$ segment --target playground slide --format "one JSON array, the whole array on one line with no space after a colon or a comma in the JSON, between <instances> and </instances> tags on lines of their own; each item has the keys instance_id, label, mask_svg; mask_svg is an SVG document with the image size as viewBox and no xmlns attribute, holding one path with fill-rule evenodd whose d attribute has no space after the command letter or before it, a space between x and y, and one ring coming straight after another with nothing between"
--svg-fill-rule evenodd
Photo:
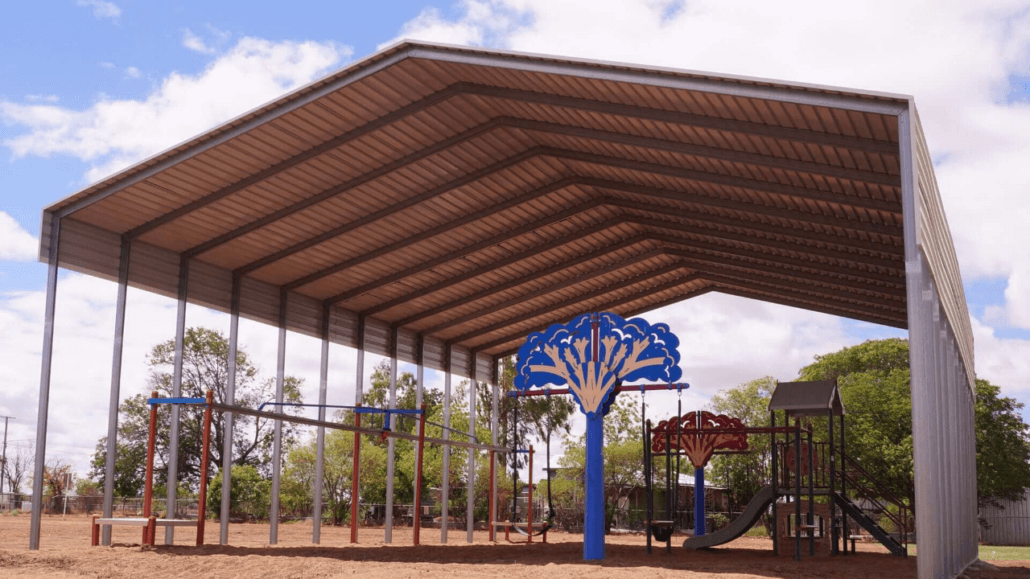
<instances>
[{"instance_id":1,"label":"playground slide","mask_svg":"<svg viewBox=\"0 0 1030 579\"><path fill-rule=\"evenodd\" d=\"M760 490L749 503L744 511L726 527L720 530L700 536L690 537L683 542L683 548L694 549L711 547L729 542L739 537L752 527L766 511L774 499L774 489L770 484Z\"/></svg>"}]
</instances>

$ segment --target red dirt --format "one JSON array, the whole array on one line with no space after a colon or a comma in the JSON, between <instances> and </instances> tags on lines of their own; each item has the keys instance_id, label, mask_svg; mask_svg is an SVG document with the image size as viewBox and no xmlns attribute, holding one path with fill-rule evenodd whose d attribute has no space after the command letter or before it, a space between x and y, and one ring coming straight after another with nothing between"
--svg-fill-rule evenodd
<instances>
[{"instance_id":1,"label":"red dirt","mask_svg":"<svg viewBox=\"0 0 1030 579\"><path fill-rule=\"evenodd\" d=\"M384 545L382 529L361 529L359 545L350 545L348 528L323 527L321 545L311 545L311 522L279 525L279 545L269 546L267 524L231 524L228 546L218 546L218 522L208 522L205 539L209 546L194 548L195 529L177 528L175 547L139 548L140 528L116 527L113 533L114 547L89 547L89 518L81 516L44 516L40 551L28 551L29 515L0 516L0 577L156 577L221 578L352 577L392 579L445 576L453 579L490 578L562 578L615 579L633 573L647 579L685 577L706 579L773 578L827 578L840 579L916 577L916 560L892 557L879 545L862 543L856 556L807 559L800 562L772 555L770 539L742 538L728 545L705 552L690 551L674 546L671 554L660 547L647 556L642 535L609 536L606 561L587 563L582 560L582 535L551 533L548 545L490 544L485 531L476 531L473 544L465 543L465 531L451 531L448 545L440 545L440 529L423 529L421 547L413 547L411 529L394 529L394 544ZM1005 579L1030 576L1030 561L998 563L999 570L970 572L971 576L986 579Z\"/></svg>"}]
</instances>

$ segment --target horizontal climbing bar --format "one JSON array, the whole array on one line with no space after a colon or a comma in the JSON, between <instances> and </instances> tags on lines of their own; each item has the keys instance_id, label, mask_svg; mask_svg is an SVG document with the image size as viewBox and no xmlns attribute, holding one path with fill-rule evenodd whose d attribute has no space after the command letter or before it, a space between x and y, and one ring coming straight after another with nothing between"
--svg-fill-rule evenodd
<instances>
[{"instance_id":1,"label":"horizontal climbing bar","mask_svg":"<svg viewBox=\"0 0 1030 579\"><path fill-rule=\"evenodd\" d=\"M418 441L419 436L402 432L378 429L370 429L338 423L263 411L219 403L214 403L211 409L220 411L306 425L347 431L379 436L385 435L406 440ZM446 446L453 446L473 449L508 453L510 449L505 447L461 441L437 439L426 437L424 443Z\"/></svg>"},{"instance_id":2,"label":"horizontal climbing bar","mask_svg":"<svg viewBox=\"0 0 1030 579\"><path fill-rule=\"evenodd\" d=\"M151 405L160 404L198 405L206 405L206 399L202 397L198 398L178 397L172 398L151 398L146 402Z\"/></svg>"},{"instance_id":3,"label":"horizontal climbing bar","mask_svg":"<svg viewBox=\"0 0 1030 579\"><path fill-rule=\"evenodd\" d=\"M652 384L630 385L617 386L614 390L617 392L635 392L658 391L681 391L690 387L689 383L671 383L669 384ZM572 393L569 388L547 389L523 391L514 390L507 393L508 397L517 398L535 396L539 396L562 395Z\"/></svg>"}]
</instances>

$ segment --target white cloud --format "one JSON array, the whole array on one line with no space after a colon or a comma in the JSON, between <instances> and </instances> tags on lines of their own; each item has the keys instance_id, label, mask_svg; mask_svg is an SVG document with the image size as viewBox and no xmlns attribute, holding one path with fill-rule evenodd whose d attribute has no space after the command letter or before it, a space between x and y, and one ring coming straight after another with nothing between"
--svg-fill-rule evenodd
<instances>
[{"instance_id":1,"label":"white cloud","mask_svg":"<svg viewBox=\"0 0 1030 579\"><path fill-rule=\"evenodd\" d=\"M111 62L105 61L103 61L99 63L102 68L114 68L115 64Z\"/></svg>"},{"instance_id":2,"label":"white cloud","mask_svg":"<svg viewBox=\"0 0 1030 579\"><path fill-rule=\"evenodd\" d=\"M137 67L132 66L125 68L125 79L138 79L142 77L141 71Z\"/></svg>"},{"instance_id":3,"label":"white cloud","mask_svg":"<svg viewBox=\"0 0 1030 579\"><path fill-rule=\"evenodd\" d=\"M506 33L511 32L520 20L522 11L505 6L500 3L472 0L463 0L458 4L464 11L464 16L454 21L449 20L434 6L425 7L418 16L404 24L398 36L377 46L381 49L403 39L409 39L452 44L473 45L492 44L497 41L501 41Z\"/></svg>"},{"instance_id":4,"label":"white cloud","mask_svg":"<svg viewBox=\"0 0 1030 579\"><path fill-rule=\"evenodd\" d=\"M116 4L102 0L77 0L77 6L82 7L91 7L94 17L98 19L105 18L117 19L121 14L121 10Z\"/></svg>"},{"instance_id":5,"label":"white cloud","mask_svg":"<svg viewBox=\"0 0 1030 579\"><path fill-rule=\"evenodd\" d=\"M69 460L80 474L85 474L97 440L106 435L116 291L115 283L74 273L63 273L59 278L48 435L48 454ZM0 372L4 377L3 413L19 418L10 424L12 440L34 439L38 398L44 306L44 291L19 291L0 294L0 353ZM174 338L176 305L174 300L131 288L128 294L121 388L121 400L147 390L149 375L145 355L156 344ZM315 339L290 333L287 340L287 374L305 379L302 394L306 402L318 402L320 344ZM241 319L240 344L258 367L260 379L274 378L278 331L273 327ZM328 398L329 404L353 404L355 350L335 345L331 346ZM188 327L203 326L228 334L229 315L193 306L187 309ZM312 408L307 416L318 415Z\"/></svg>"},{"instance_id":6,"label":"white cloud","mask_svg":"<svg viewBox=\"0 0 1030 579\"><path fill-rule=\"evenodd\" d=\"M969 278L1004 276L1009 280L1005 309L991 308L989 320L1030 328L1030 248L1030 236L1023 234L1030 211L1030 102L1006 103L1010 75L1026 75L1030 67L1030 0L1016 0L970 3L958 0L897 2L891 0L846 4L809 1L771 2L575 0L497 0L465 3L457 16L450 19L430 9L404 25L400 36L467 45L485 44L517 50L850 87L914 95L936 164L937 176L964 275ZM715 355L728 343L717 335L713 336Z\"/></svg>"},{"instance_id":7,"label":"white cloud","mask_svg":"<svg viewBox=\"0 0 1030 579\"><path fill-rule=\"evenodd\" d=\"M184 30L182 44L189 49L204 54L212 54L216 51L211 47L207 46L205 42L188 28Z\"/></svg>"},{"instance_id":8,"label":"white cloud","mask_svg":"<svg viewBox=\"0 0 1030 579\"><path fill-rule=\"evenodd\" d=\"M977 376L1001 387L1004 395L1017 398L1030 405L1030 383L1026 380L1030 373L1030 340L1010 338L999 338L993 329L974 317L972 321L975 341L977 364ZM1030 411L1025 410L1024 415L1030 420Z\"/></svg>"},{"instance_id":9,"label":"white cloud","mask_svg":"<svg viewBox=\"0 0 1030 579\"><path fill-rule=\"evenodd\" d=\"M5 212L0 211L0 262L11 261L33 261L37 258L38 248L38 240L24 229L14 218Z\"/></svg>"},{"instance_id":10,"label":"white cloud","mask_svg":"<svg viewBox=\"0 0 1030 579\"><path fill-rule=\"evenodd\" d=\"M0 101L0 120L23 129L2 142L17 156L67 154L91 163L87 178L94 181L208 129L316 78L351 54L350 48L331 43L283 41L277 43L255 38L244 38L197 75L171 74L144 100L102 98L88 109L79 110L47 104L26 105Z\"/></svg>"},{"instance_id":11,"label":"white cloud","mask_svg":"<svg viewBox=\"0 0 1030 579\"><path fill-rule=\"evenodd\" d=\"M29 102L37 103L38 102L51 103L55 103L59 101L59 97L56 95L29 94L25 96L25 100Z\"/></svg>"}]
</instances>

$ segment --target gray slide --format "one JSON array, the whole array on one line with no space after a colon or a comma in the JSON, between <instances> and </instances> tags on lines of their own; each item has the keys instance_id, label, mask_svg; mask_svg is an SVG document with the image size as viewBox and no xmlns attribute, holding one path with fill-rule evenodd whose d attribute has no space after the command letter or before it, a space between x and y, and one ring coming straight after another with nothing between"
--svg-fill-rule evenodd
<instances>
[{"instance_id":1,"label":"gray slide","mask_svg":"<svg viewBox=\"0 0 1030 579\"><path fill-rule=\"evenodd\" d=\"M683 548L694 549L707 548L727 543L739 537L749 530L767 511L775 496L773 486L769 484L760 490L751 500L744 511L726 527L720 530L700 536L690 537L683 542Z\"/></svg>"}]
</instances>

